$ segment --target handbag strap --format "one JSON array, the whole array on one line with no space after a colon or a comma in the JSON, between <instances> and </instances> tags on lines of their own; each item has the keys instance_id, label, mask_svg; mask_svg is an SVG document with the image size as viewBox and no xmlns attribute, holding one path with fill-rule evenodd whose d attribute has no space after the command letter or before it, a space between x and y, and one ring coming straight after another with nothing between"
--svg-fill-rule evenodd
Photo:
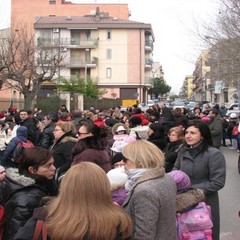
<instances>
[{"instance_id":1,"label":"handbag strap","mask_svg":"<svg viewBox=\"0 0 240 240\"><path fill-rule=\"evenodd\" d=\"M40 220L38 220L36 225L34 233L33 240L39 240L40 235L41 233L42 239L43 240L47 240L47 229L44 221Z\"/></svg>"}]
</instances>

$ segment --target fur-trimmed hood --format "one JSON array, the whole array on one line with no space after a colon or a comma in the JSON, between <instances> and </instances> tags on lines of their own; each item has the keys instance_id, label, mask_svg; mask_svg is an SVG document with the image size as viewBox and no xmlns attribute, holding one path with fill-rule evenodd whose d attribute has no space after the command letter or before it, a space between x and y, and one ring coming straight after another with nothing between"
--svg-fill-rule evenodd
<instances>
[{"instance_id":1,"label":"fur-trimmed hood","mask_svg":"<svg viewBox=\"0 0 240 240\"><path fill-rule=\"evenodd\" d=\"M66 142L73 142L77 143L78 141L78 139L74 136L72 132L67 132L69 133L66 133L55 142L50 148L50 149L54 149L61 144L65 143Z\"/></svg>"},{"instance_id":2,"label":"fur-trimmed hood","mask_svg":"<svg viewBox=\"0 0 240 240\"><path fill-rule=\"evenodd\" d=\"M115 135L116 135L116 130L117 130L119 126L123 126L126 130L126 132L127 136L130 132L129 127L122 123L118 123L114 124L114 126L112 128L112 134Z\"/></svg>"},{"instance_id":3,"label":"fur-trimmed hood","mask_svg":"<svg viewBox=\"0 0 240 240\"><path fill-rule=\"evenodd\" d=\"M34 183L35 185L35 180L33 178L27 177L23 175L20 175L17 168L7 168L6 171L6 177L10 179L12 181L17 183L15 184L17 184L24 187L33 185Z\"/></svg>"},{"instance_id":4,"label":"fur-trimmed hood","mask_svg":"<svg viewBox=\"0 0 240 240\"><path fill-rule=\"evenodd\" d=\"M60 142L63 143L71 141L74 142L78 142L78 139L72 136L67 136L63 138L62 138Z\"/></svg>"},{"instance_id":5,"label":"fur-trimmed hood","mask_svg":"<svg viewBox=\"0 0 240 240\"><path fill-rule=\"evenodd\" d=\"M35 184L35 180L29 177L23 176L25 175L20 175L17 168L7 168L6 171L6 178L2 183L2 196L5 203L14 193L19 192L25 188L27 188L32 186Z\"/></svg>"},{"instance_id":6,"label":"fur-trimmed hood","mask_svg":"<svg viewBox=\"0 0 240 240\"><path fill-rule=\"evenodd\" d=\"M49 195L54 196L57 194L58 190L54 182L45 178L40 176L35 179L30 176L20 175L17 168L7 168L6 171L6 178L2 183L2 187L1 192L5 202L9 201L8 200L13 194L21 192L27 192L28 194L32 193L32 195L39 195L39 191L41 196L42 195Z\"/></svg>"},{"instance_id":7,"label":"fur-trimmed hood","mask_svg":"<svg viewBox=\"0 0 240 240\"><path fill-rule=\"evenodd\" d=\"M176 212L182 212L193 207L198 203L205 200L204 192L200 189L190 189L186 192L185 192L177 194L176 199Z\"/></svg>"}]
</instances>

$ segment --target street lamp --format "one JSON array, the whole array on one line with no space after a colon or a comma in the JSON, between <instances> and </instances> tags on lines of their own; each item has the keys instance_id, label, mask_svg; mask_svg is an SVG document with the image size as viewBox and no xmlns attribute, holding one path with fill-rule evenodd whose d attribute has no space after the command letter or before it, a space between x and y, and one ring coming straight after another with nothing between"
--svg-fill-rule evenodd
<instances>
[{"instance_id":1,"label":"street lamp","mask_svg":"<svg viewBox=\"0 0 240 240\"><path fill-rule=\"evenodd\" d=\"M87 79L87 65L88 61L87 63L88 58L88 54L89 50L87 47L85 50L85 78L84 79L85 87L86 89Z\"/></svg>"}]
</instances>

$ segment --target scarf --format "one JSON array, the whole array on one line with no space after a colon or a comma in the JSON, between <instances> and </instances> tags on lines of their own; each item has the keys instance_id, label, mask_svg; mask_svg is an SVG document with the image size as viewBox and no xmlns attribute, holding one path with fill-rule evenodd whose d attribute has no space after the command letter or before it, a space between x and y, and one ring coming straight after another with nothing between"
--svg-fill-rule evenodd
<instances>
[{"instance_id":1,"label":"scarf","mask_svg":"<svg viewBox=\"0 0 240 240\"><path fill-rule=\"evenodd\" d=\"M127 182L125 184L125 189L129 192L136 181L137 180L148 170L144 168L138 168L136 169L131 169L128 171L127 172Z\"/></svg>"}]
</instances>

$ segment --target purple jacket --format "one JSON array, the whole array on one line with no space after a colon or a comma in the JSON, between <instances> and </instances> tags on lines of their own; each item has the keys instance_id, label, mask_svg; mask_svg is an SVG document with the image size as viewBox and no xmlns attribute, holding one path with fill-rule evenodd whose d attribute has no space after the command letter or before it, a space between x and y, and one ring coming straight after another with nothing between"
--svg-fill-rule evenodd
<instances>
[{"instance_id":1,"label":"purple jacket","mask_svg":"<svg viewBox=\"0 0 240 240\"><path fill-rule=\"evenodd\" d=\"M123 187L112 191L112 201L117 203L121 206L124 202L126 198L128 193L126 189Z\"/></svg>"}]
</instances>

